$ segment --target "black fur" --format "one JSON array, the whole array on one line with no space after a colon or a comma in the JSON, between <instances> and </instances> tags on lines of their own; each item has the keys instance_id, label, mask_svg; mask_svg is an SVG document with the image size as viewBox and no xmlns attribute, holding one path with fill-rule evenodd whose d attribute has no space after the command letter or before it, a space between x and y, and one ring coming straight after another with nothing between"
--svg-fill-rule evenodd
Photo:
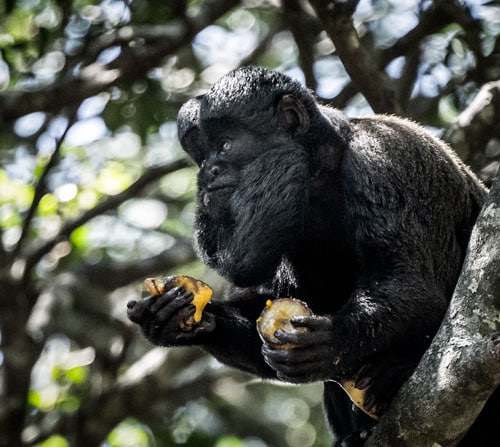
<instances>
[{"instance_id":1,"label":"black fur","mask_svg":"<svg viewBox=\"0 0 500 447\"><path fill-rule=\"evenodd\" d=\"M142 325L147 338L160 345L199 344L223 362L263 377L274 377L294 383L325 381L325 406L338 445L361 445L374 421L353 409L349 400L332 381L355 376L359 387L367 388L367 402L382 414L403 382L409 377L440 324L458 277L471 230L487 191L447 146L411 122L394 117L380 116L353 120L338 111L318 105L306 89L283 74L259 68L241 68L221 78L207 94L191 100L181 108L178 118L179 137L185 150L200 167L195 237L197 250L202 260L233 283L228 302L214 301L205 310L202 324L192 334L179 331L177 321L191 311L189 294L177 289L151 302L130 303L129 318ZM261 344L254 324L268 298L292 296L306 301L317 317L295 319L294 324L311 330L297 334L276 333L283 341L299 344L297 349L278 350Z\"/></svg>"}]
</instances>

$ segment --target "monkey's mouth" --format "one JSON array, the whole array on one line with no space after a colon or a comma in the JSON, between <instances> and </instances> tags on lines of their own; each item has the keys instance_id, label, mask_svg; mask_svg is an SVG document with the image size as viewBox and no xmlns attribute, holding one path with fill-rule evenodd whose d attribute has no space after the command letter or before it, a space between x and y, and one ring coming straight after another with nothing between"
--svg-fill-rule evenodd
<instances>
[{"instance_id":1,"label":"monkey's mouth","mask_svg":"<svg viewBox=\"0 0 500 447\"><path fill-rule=\"evenodd\" d=\"M214 184L208 185L205 189L204 193L208 193L219 192L223 190L227 190L234 189L234 184L230 183L227 183L223 184Z\"/></svg>"},{"instance_id":2,"label":"monkey's mouth","mask_svg":"<svg viewBox=\"0 0 500 447\"><path fill-rule=\"evenodd\" d=\"M222 200L228 200L235 188L233 184L221 184L219 185L210 185L205 188L202 191L200 195L200 202L206 207L213 205L214 203L218 203Z\"/></svg>"}]
</instances>

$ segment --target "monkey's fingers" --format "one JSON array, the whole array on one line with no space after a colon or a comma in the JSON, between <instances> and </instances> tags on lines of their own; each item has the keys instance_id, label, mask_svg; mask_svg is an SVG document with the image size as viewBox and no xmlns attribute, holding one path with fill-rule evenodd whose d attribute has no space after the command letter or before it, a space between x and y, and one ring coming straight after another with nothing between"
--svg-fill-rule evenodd
<instances>
[{"instance_id":1,"label":"monkey's fingers","mask_svg":"<svg viewBox=\"0 0 500 447\"><path fill-rule=\"evenodd\" d=\"M312 315L310 316L296 316L292 317L290 322L294 327L299 328L299 327L306 328L313 331L326 331L331 330L333 324L331 319L325 316Z\"/></svg>"},{"instance_id":2,"label":"monkey's fingers","mask_svg":"<svg viewBox=\"0 0 500 447\"><path fill-rule=\"evenodd\" d=\"M183 331L192 331L194 327L202 322L202 314L205 307L212 297L213 291L208 285L201 281L187 276L177 275L161 278L148 278L144 281L144 285L153 297L158 297L158 302L151 311L156 311L165 306L164 300L176 300L177 295L181 296L186 291L190 294L192 303L194 307L194 311L184 319L180 321L179 326Z\"/></svg>"}]
</instances>

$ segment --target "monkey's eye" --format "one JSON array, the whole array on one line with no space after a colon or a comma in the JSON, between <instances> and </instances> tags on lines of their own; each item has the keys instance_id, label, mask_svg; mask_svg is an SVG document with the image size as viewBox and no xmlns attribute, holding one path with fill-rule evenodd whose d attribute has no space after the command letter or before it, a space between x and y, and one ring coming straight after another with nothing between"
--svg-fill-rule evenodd
<instances>
[{"instance_id":1,"label":"monkey's eye","mask_svg":"<svg viewBox=\"0 0 500 447\"><path fill-rule=\"evenodd\" d=\"M219 154L224 154L228 152L231 148L231 142L228 140L222 140L219 144Z\"/></svg>"}]
</instances>

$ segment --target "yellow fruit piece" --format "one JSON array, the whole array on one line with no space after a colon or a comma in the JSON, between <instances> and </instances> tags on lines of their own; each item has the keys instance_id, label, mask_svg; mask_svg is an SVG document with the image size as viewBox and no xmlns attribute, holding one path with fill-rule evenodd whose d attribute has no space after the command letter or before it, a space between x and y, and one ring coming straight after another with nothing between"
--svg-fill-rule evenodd
<instances>
[{"instance_id":1,"label":"yellow fruit piece","mask_svg":"<svg viewBox=\"0 0 500 447\"><path fill-rule=\"evenodd\" d=\"M352 402L365 413L369 416L375 419L378 419L374 411L369 411L364 408L364 401L366 390L357 389L354 384L356 382L353 380L346 379L338 382L344 390L348 395Z\"/></svg>"},{"instance_id":2,"label":"yellow fruit piece","mask_svg":"<svg viewBox=\"0 0 500 447\"><path fill-rule=\"evenodd\" d=\"M202 318L202 313L204 309L207 304L211 299L213 292L212 288L203 282L192 278L187 276L177 276L176 282L176 286L185 288L193 293L194 297L192 303L195 307L195 312L193 318L195 323L199 323Z\"/></svg>"},{"instance_id":3,"label":"yellow fruit piece","mask_svg":"<svg viewBox=\"0 0 500 447\"><path fill-rule=\"evenodd\" d=\"M278 349L286 349L295 347L291 343L285 344L281 343L274 335L277 330L281 329L288 333L302 332L308 329L293 326L290 320L295 316L306 316L313 315L307 304L297 299L289 298L281 298L273 301L267 300L266 305L257 321L257 329L263 341Z\"/></svg>"},{"instance_id":4,"label":"yellow fruit piece","mask_svg":"<svg viewBox=\"0 0 500 447\"><path fill-rule=\"evenodd\" d=\"M211 299L213 292L212 288L203 282L188 276L176 275L164 278L148 278L144 280L144 284L150 294L154 297L162 295L167 291L175 287L181 287L193 293L193 298L192 303L195 307L195 311L193 315L189 317L186 321L181 322L181 328L189 330L193 325L201 322L203 310L207 304Z\"/></svg>"},{"instance_id":5,"label":"yellow fruit piece","mask_svg":"<svg viewBox=\"0 0 500 447\"><path fill-rule=\"evenodd\" d=\"M162 295L165 291L166 287L165 286L164 279L162 278L148 278L144 280L144 285L151 295L151 296L156 297Z\"/></svg>"}]
</instances>

